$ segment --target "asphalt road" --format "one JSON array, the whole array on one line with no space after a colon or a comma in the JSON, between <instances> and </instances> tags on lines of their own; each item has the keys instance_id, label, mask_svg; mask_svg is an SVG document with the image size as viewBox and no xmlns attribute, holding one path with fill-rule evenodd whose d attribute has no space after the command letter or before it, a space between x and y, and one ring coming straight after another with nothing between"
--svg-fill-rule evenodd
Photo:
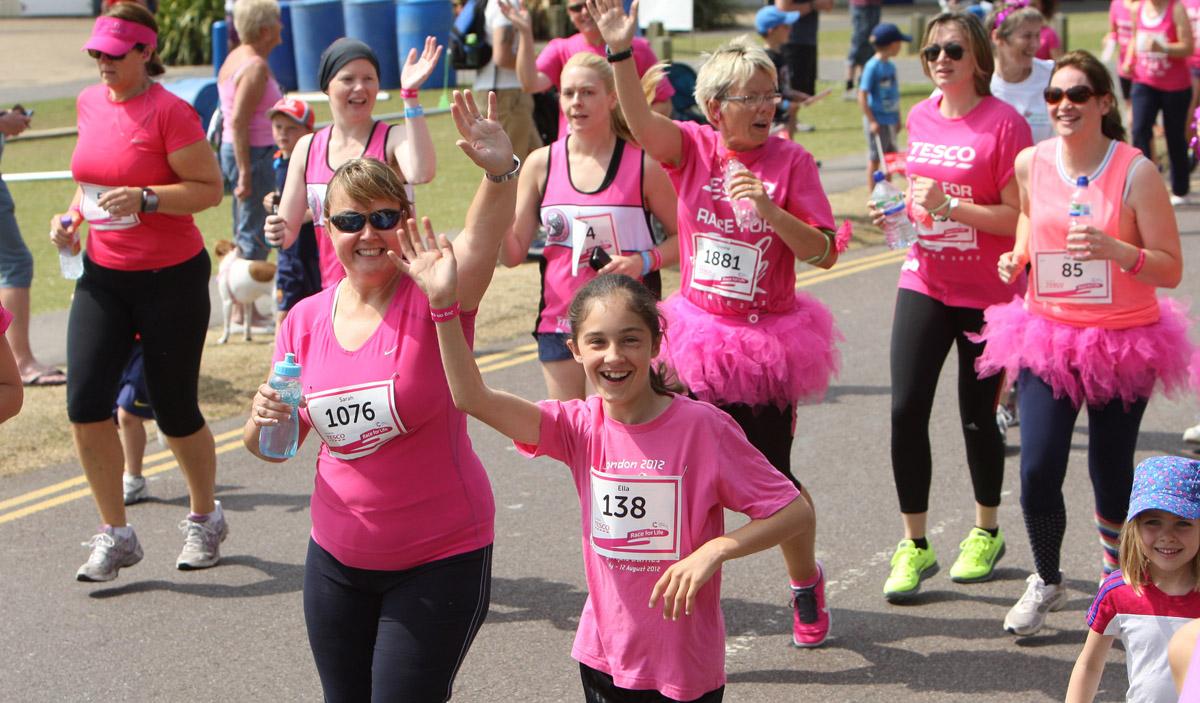
<instances>
[{"instance_id":1,"label":"asphalt road","mask_svg":"<svg viewBox=\"0 0 1200 703\"><path fill-rule=\"evenodd\" d=\"M823 404L800 408L792 462L818 503L818 553L827 568L834 635L824 648L804 652L790 647L786 579L781 559L773 550L725 566L724 605L727 621L728 701L931 701L1059 701L1085 634L1083 616L1095 588L1100 563L1085 462L1086 419L1079 420L1068 476L1069 521L1063 564L1072 597L1038 637L1016 639L1001 631L1002 617L1021 592L1032 563L1017 504L1017 429L1012 429L1001 521L1010 545L993 582L968 586L950 584L944 568L913 606L888 606L880 595L891 551L901 534L888 457L888 340L899 258L879 248L847 255L832 272L805 274L804 285L833 309L844 334L843 371ZM172 566L183 539L175 527L186 511L186 487L167 456L150 457L152 501L130 509L147 557L110 584L77 584L72 574L88 553L78 544L90 536L97 516L76 465L62 465L0 480L0 618L0 699L13 701L320 700L320 690L306 641L300 595L315 451L313 443L285 465L265 465L244 452L236 437L237 419L218 423L219 494L232 528L220 567L200 572L177 572ZM578 701L580 689L570 647L584 597L578 506L566 468L547 460L525 461L493 430L474 424L471 436L492 478L498 510L491 612L457 679L455 701ZM935 464L929 536L947 568L972 522L972 502L953 393L955 365L947 363L931 426ZM1183 451L1179 433L1194 420L1194 403L1154 399L1145 417L1137 456ZM522 339L508 348L485 350L488 382L534 399L544 395L540 373ZM1098 701L1123 700L1126 677L1121 652L1113 650ZM1186 260L1200 261L1200 210L1182 214ZM1200 283L1193 275L1173 295L1195 298Z\"/></svg>"}]
</instances>

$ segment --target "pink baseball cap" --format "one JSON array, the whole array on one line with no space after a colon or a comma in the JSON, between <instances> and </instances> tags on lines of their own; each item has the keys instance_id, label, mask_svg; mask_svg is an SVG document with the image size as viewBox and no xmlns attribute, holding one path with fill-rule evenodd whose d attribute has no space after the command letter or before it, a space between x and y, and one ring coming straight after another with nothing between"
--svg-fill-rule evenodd
<instances>
[{"instance_id":1,"label":"pink baseball cap","mask_svg":"<svg viewBox=\"0 0 1200 703\"><path fill-rule=\"evenodd\" d=\"M154 48L157 48L157 35L152 29L141 24L109 16L101 16L96 19L91 36L81 50L95 50L113 56L121 56L132 50L137 43Z\"/></svg>"},{"instance_id":2,"label":"pink baseball cap","mask_svg":"<svg viewBox=\"0 0 1200 703\"><path fill-rule=\"evenodd\" d=\"M277 114L282 114L291 118L301 125L306 127L311 131L314 127L314 114L310 106L303 99L284 97L277 101L266 113L269 118Z\"/></svg>"}]
</instances>

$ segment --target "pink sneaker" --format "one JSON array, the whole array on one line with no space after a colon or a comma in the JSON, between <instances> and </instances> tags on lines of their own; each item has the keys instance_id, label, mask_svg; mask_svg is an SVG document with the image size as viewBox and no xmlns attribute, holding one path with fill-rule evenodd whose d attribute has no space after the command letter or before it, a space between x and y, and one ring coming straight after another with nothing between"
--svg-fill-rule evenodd
<instances>
[{"instance_id":1,"label":"pink sneaker","mask_svg":"<svg viewBox=\"0 0 1200 703\"><path fill-rule=\"evenodd\" d=\"M793 612L793 645L800 648L812 648L821 646L826 640L829 634L831 620L825 598L825 577L823 566L818 562L818 579L813 585L805 587L792 587L791 605Z\"/></svg>"}]
</instances>

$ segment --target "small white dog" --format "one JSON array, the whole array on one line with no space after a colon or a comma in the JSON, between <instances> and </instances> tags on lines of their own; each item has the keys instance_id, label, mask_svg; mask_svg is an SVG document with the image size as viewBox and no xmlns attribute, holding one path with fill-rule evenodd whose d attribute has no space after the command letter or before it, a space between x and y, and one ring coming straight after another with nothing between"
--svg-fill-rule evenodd
<instances>
[{"instance_id":1,"label":"small white dog","mask_svg":"<svg viewBox=\"0 0 1200 703\"><path fill-rule=\"evenodd\" d=\"M230 336L233 305L238 304L242 306L243 315L244 339L250 341L255 302L265 295L274 301L274 282L277 265L268 262L242 259L236 246L231 241L221 240L214 245L214 252L219 260L217 283L222 302L223 316L223 333L216 343L225 344Z\"/></svg>"}]
</instances>

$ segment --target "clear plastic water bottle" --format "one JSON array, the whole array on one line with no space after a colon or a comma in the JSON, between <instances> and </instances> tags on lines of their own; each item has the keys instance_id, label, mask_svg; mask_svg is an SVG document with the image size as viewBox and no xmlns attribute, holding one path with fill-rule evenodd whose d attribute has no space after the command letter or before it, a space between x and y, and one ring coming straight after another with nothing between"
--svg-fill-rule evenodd
<instances>
[{"instance_id":1,"label":"clear plastic water bottle","mask_svg":"<svg viewBox=\"0 0 1200 703\"><path fill-rule=\"evenodd\" d=\"M917 233L907 214L904 194L889 182L882 171L876 171L873 176L875 185L870 198L877 209L883 213L884 219L882 226L887 245L892 249L905 249L917 241Z\"/></svg>"},{"instance_id":2,"label":"clear plastic water bottle","mask_svg":"<svg viewBox=\"0 0 1200 703\"><path fill-rule=\"evenodd\" d=\"M1076 181L1076 187L1070 196L1069 207L1069 227L1076 225L1082 225L1087 226L1092 224L1092 213L1091 198L1088 189L1089 182L1087 176L1079 176ZM1080 255L1072 253L1073 258Z\"/></svg>"},{"instance_id":3,"label":"clear plastic water bottle","mask_svg":"<svg viewBox=\"0 0 1200 703\"><path fill-rule=\"evenodd\" d=\"M302 393L300 381L301 365L295 362L295 354L287 353L284 360L275 363L269 385L279 393L282 401L291 406L290 417L274 425L263 426L260 430L259 443L260 453L271 458L289 459L296 454L299 434L299 422L298 409Z\"/></svg>"},{"instance_id":4,"label":"clear plastic water bottle","mask_svg":"<svg viewBox=\"0 0 1200 703\"><path fill-rule=\"evenodd\" d=\"M723 186L733 210L738 228L745 231L756 231L756 227L762 222L752 201L746 198L735 200L729 195L731 191L731 180L737 173L749 170L737 159L731 157L726 163L724 171Z\"/></svg>"},{"instance_id":5,"label":"clear plastic water bottle","mask_svg":"<svg viewBox=\"0 0 1200 703\"><path fill-rule=\"evenodd\" d=\"M77 280L83 275L83 257L81 244L78 231L76 231L72 241L68 246L58 249L60 268L63 278L70 280ZM69 228L73 222L73 218L69 215L64 215L60 220L60 224L65 228Z\"/></svg>"}]
</instances>

